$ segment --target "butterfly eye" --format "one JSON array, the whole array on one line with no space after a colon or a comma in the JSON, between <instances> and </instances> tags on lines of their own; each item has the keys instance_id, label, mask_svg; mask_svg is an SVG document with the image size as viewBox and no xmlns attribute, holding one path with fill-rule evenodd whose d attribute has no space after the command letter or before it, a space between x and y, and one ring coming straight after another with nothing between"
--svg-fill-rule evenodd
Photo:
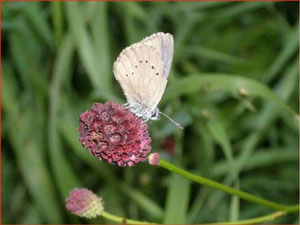
<instances>
[{"instance_id":1,"label":"butterfly eye","mask_svg":"<svg viewBox=\"0 0 300 225\"><path fill-rule=\"evenodd\" d=\"M152 118L156 118L157 116L157 111L155 110L151 115Z\"/></svg>"}]
</instances>

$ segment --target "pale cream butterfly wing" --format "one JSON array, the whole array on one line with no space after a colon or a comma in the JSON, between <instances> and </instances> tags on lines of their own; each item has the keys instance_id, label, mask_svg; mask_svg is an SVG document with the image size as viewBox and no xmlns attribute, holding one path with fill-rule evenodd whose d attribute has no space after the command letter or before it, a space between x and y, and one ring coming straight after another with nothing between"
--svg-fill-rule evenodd
<instances>
[{"instance_id":1,"label":"pale cream butterfly wing","mask_svg":"<svg viewBox=\"0 0 300 225\"><path fill-rule=\"evenodd\" d=\"M163 75L163 61L161 60L161 56L158 50L152 46L141 43L137 43L130 46L123 50L114 64L114 73L115 77L119 82L127 99L130 109L137 115L146 119L151 119L151 114L155 109L161 98L165 89L168 80Z\"/></svg>"},{"instance_id":2,"label":"pale cream butterfly wing","mask_svg":"<svg viewBox=\"0 0 300 225\"><path fill-rule=\"evenodd\" d=\"M146 120L150 119L153 120L159 120L159 114L164 115L178 127L182 129L184 128L182 126L165 114L159 111L157 107L158 104L161 99L167 84L167 79L169 75L173 57L174 45L173 35L169 34L165 34L160 32L147 37L141 41L124 49L119 56L114 64L114 73L115 77L119 82L127 99L127 105L130 110L138 116Z\"/></svg>"},{"instance_id":3,"label":"pale cream butterfly wing","mask_svg":"<svg viewBox=\"0 0 300 225\"><path fill-rule=\"evenodd\" d=\"M149 45L155 47L159 52L161 56L161 58L163 62L163 76L167 79L169 75L173 58L174 46L174 40L172 35L168 33L164 33L160 32L152 35L143 39L141 43Z\"/></svg>"}]
</instances>

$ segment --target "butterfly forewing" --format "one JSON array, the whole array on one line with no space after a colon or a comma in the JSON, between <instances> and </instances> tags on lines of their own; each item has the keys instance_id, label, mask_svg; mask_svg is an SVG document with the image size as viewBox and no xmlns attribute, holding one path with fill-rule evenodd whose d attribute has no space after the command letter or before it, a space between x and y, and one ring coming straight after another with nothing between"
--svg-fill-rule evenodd
<instances>
[{"instance_id":1,"label":"butterfly forewing","mask_svg":"<svg viewBox=\"0 0 300 225\"><path fill-rule=\"evenodd\" d=\"M116 78L119 82L123 90L129 104L129 105L138 104L143 105L150 111L155 109L161 98L167 83L167 79L165 77L163 73L163 63L160 52L154 47L150 45L144 44L142 42L134 44L123 50L114 65L114 74Z\"/></svg>"},{"instance_id":2,"label":"butterfly forewing","mask_svg":"<svg viewBox=\"0 0 300 225\"><path fill-rule=\"evenodd\" d=\"M141 43L146 44L152 46L158 50L161 56L161 60L163 61L163 76L167 79L169 74L173 58L174 44L173 36L171 35L172 34L159 32L148 37L147 37L141 41Z\"/></svg>"}]
</instances>

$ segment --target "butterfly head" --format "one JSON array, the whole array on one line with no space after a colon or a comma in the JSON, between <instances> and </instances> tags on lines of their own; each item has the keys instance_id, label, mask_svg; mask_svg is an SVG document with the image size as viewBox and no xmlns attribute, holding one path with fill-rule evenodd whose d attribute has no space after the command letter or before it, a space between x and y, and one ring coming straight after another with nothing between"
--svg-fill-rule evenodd
<instances>
[{"instance_id":1,"label":"butterfly head","mask_svg":"<svg viewBox=\"0 0 300 225\"><path fill-rule=\"evenodd\" d=\"M155 121L160 119L159 109L157 108L156 108L152 111L151 116L150 120L151 118L151 120L155 120Z\"/></svg>"}]
</instances>

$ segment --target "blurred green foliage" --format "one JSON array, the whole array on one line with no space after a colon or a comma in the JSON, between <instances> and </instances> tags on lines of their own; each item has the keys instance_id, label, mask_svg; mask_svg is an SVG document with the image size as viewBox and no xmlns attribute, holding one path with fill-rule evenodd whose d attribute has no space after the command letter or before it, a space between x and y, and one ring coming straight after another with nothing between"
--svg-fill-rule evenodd
<instances>
[{"instance_id":1,"label":"blurred green foliage","mask_svg":"<svg viewBox=\"0 0 300 225\"><path fill-rule=\"evenodd\" d=\"M110 222L100 218L89 221L80 220L65 210L64 201L70 190L76 187L87 187L103 197L107 212L135 219L169 223L200 223L237 220L265 215L272 212L269 208L242 201L230 195L195 184L161 169L144 163L132 168L119 168L94 158L83 148L78 140L78 121L80 113L91 108L93 101L104 102L108 100L125 103L119 84L113 79L112 64L123 48L153 33L161 31L173 33L175 40L175 54L168 86L159 108L186 127L182 132L164 118L157 122L149 123L153 151L159 152L163 158L193 172L282 204L295 204L299 201L298 188L299 181L298 124L299 22L297 2L128 2L2 2L2 187L2 223L103 223ZM297 214L291 214L277 219L274 223L300 223Z\"/></svg>"}]
</instances>

